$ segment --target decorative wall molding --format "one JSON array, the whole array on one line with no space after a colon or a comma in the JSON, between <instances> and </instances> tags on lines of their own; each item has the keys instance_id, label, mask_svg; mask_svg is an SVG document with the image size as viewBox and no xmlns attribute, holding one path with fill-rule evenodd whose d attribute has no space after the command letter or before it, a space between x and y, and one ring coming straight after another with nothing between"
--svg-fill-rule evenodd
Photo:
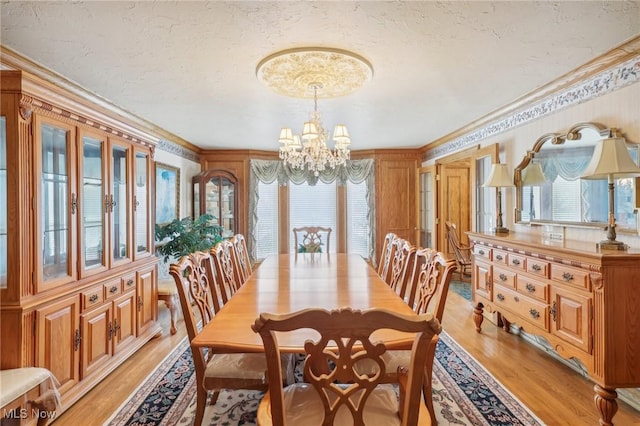
<instances>
[{"instance_id":1,"label":"decorative wall molding","mask_svg":"<svg viewBox=\"0 0 640 426\"><path fill-rule=\"evenodd\" d=\"M632 58L616 66L599 73L588 79L568 87L513 113L503 117L462 136L437 146L424 152L422 156L422 162L438 158L458 151L482 140L512 129L516 127L559 111L566 108L582 103L630 85L640 82L640 53Z\"/></svg>"},{"instance_id":2,"label":"decorative wall molding","mask_svg":"<svg viewBox=\"0 0 640 426\"><path fill-rule=\"evenodd\" d=\"M200 155L196 152L176 143L166 140L160 139L160 140L156 148L157 150L161 150L181 157L200 164Z\"/></svg>"}]
</instances>

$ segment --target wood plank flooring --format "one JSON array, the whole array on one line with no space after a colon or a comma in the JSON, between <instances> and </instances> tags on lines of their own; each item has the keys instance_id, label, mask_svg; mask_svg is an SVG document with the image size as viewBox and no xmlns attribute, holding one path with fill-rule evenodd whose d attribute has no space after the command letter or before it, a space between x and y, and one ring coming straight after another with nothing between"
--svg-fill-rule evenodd
<instances>
[{"instance_id":1,"label":"wood plank flooring","mask_svg":"<svg viewBox=\"0 0 640 426\"><path fill-rule=\"evenodd\" d=\"M442 326L446 331L544 422L549 425L598 425L599 418L593 402L593 383L518 337L507 333L485 320L482 334L477 334L473 325L471 303L454 293L450 292ZM105 379L83 398L67 410L53 423L57 426L70 425L102 425L155 367L186 334L182 318L178 323L178 333L172 337L168 332L169 315L167 309L160 303L160 320L165 331L162 336L147 343L142 349ZM619 409L614 419L616 425L640 425L640 412L619 400Z\"/></svg>"}]
</instances>

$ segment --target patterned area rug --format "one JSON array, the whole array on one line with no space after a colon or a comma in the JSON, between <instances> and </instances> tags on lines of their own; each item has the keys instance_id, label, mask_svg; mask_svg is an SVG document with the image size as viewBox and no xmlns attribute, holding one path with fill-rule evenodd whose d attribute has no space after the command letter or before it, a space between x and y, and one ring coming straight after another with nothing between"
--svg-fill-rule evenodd
<instances>
[{"instance_id":1,"label":"patterned area rug","mask_svg":"<svg viewBox=\"0 0 640 426\"><path fill-rule=\"evenodd\" d=\"M451 280L449 289L455 292L470 302L472 300L471 287L471 283L463 281L455 280Z\"/></svg>"},{"instance_id":2,"label":"patterned area rug","mask_svg":"<svg viewBox=\"0 0 640 426\"><path fill-rule=\"evenodd\" d=\"M539 425L544 424L498 382L447 334L443 331L437 349L433 380L433 400L439 425ZM136 425L191 425L195 416L195 375L189 346L185 338L177 347L128 399L105 425L111 426ZM207 407L204 424L211 426L255 425L255 412L263 394L256 391L222 391L215 406Z\"/></svg>"}]
</instances>

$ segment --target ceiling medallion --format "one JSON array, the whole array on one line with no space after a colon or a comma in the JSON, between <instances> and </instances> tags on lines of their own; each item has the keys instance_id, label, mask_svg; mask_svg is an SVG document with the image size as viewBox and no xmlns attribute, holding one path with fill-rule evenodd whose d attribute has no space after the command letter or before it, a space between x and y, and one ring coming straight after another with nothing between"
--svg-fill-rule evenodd
<instances>
[{"instance_id":1,"label":"ceiling medallion","mask_svg":"<svg viewBox=\"0 0 640 426\"><path fill-rule=\"evenodd\" d=\"M317 47L304 47L284 50L273 54L263 59L256 67L256 77L268 87L277 93L286 96L300 98L312 98L316 95L321 98L331 98L349 95L361 87L373 77L373 68L368 60L352 52L340 49ZM312 88L322 85L323 90L316 94Z\"/></svg>"}]
</instances>

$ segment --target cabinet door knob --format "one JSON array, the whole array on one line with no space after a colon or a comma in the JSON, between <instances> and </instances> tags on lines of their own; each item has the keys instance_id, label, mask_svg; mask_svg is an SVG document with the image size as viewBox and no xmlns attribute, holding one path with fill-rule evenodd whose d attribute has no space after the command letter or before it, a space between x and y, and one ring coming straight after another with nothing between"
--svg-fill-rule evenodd
<instances>
[{"instance_id":1,"label":"cabinet door knob","mask_svg":"<svg viewBox=\"0 0 640 426\"><path fill-rule=\"evenodd\" d=\"M554 301L551 308L550 312L553 320L555 323L556 319L556 301Z\"/></svg>"},{"instance_id":2,"label":"cabinet door knob","mask_svg":"<svg viewBox=\"0 0 640 426\"><path fill-rule=\"evenodd\" d=\"M78 351L80 346L81 340L81 334L80 329L76 329L75 331L74 342L74 351Z\"/></svg>"},{"instance_id":3,"label":"cabinet door knob","mask_svg":"<svg viewBox=\"0 0 640 426\"><path fill-rule=\"evenodd\" d=\"M77 209L78 205L77 197L75 193L72 193L71 196L71 214L75 214Z\"/></svg>"}]
</instances>

